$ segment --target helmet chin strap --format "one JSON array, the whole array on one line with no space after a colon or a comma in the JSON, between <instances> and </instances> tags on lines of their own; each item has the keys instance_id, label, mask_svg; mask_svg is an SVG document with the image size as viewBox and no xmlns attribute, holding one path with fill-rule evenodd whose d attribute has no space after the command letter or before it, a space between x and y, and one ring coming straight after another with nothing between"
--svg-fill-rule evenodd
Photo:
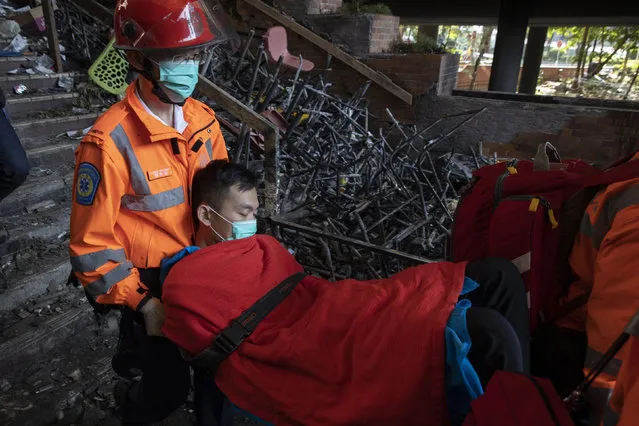
<instances>
[{"instance_id":1,"label":"helmet chin strap","mask_svg":"<svg viewBox=\"0 0 639 426\"><path fill-rule=\"evenodd\" d=\"M149 59L145 57L144 60L144 70L135 70L138 72L150 81L152 82L153 86L152 92L158 99L164 103L173 105L177 105L183 107L186 101L176 102L170 99L166 93L159 85L158 81L153 75L152 71L153 63Z\"/></svg>"}]
</instances>

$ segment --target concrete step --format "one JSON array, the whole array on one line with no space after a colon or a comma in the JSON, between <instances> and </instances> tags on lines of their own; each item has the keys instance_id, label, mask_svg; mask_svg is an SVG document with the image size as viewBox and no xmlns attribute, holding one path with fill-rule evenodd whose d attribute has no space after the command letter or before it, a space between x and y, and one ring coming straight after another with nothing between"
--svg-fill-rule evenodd
<instances>
[{"instance_id":1,"label":"concrete step","mask_svg":"<svg viewBox=\"0 0 639 426\"><path fill-rule=\"evenodd\" d=\"M22 360L47 352L58 345L62 341L88 326L94 321L91 306L87 303L78 303L78 305L62 312L54 312L48 317L41 321L34 315L27 323L30 327L23 330L24 324L18 323L7 329L3 330L3 335L8 337L0 344L0 362L4 371L9 365L19 366ZM83 296L81 290L77 288L77 297L79 301Z\"/></svg>"},{"instance_id":2,"label":"concrete step","mask_svg":"<svg viewBox=\"0 0 639 426\"><path fill-rule=\"evenodd\" d=\"M99 113L94 113L75 115L67 115L56 117L41 119L31 119L15 120L13 124L17 134L20 139L33 138L46 139L52 136L55 136L70 130L80 130L92 126L95 121L99 116Z\"/></svg>"},{"instance_id":3,"label":"concrete step","mask_svg":"<svg viewBox=\"0 0 639 426\"><path fill-rule=\"evenodd\" d=\"M31 116L35 113L39 111L56 109L60 108L65 109L73 105L74 101L80 96L76 91L69 93L37 94L27 96L12 96L7 98L6 108L10 116L13 121Z\"/></svg>"},{"instance_id":4,"label":"concrete step","mask_svg":"<svg viewBox=\"0 0 639 426\"><path fill-rule=\"evenodd\" d=\"M74 156L74 152L80 142L78 140L77 142L63 143L51 146L48 146L27 150L27 154L29 161L33 167L42 167L55 166L61 164L73 164L75 158Z\"/></svg>"},{"instance_id":5,"label":"concrete step","mask_svg":"<svg viewBox=\"0 0 639 426\"><path fill-rule=\"evenodd\" d=\"M63 202L69 200L71 196L71 189L73 185L73 170L69 167L63 169L54 171L45 169L32 169L31 174L23 185L22 185L6 198L0 202L0 216L14 215L20 213L28 213L34 209L40 204L45 201L51 200L55 202Z\"/></svg>"},{"instance_id":6,"label":"concrete step","mask_svg":"<svg viewBox=\"0 0 639 426\"><path fill-rule=\"evenodd\" d=\"M66 73L39 74L33 75L14 75L0 76L0 88L6 93L14 93L14 87L21 84L26 86L28 90L51 89L58 88L58 80L62 77L72 77L76 84L81 81L86 81L86 75L78 72L70 72Z\"/></svg>"},{"instance_id":7,"label":"concrete step","mask_svg":"<svg viewBox=\"0 0 639 426\"><path fill-rule=\"evenodd\" d=\"M15 69L20 68L24 65L28 66L31 62L27 57L21 56L16 57L0 57L0 75L6 75L10 71ZM35 58L32 59L35 60Z\"/></svg>"},{"instance_id":8,"label":"concrete step","mask_svg":"<svg viewBox=\"0 0 639 426\"><path fill-rule=\"evenodd\" d=\"M107 321L97 322L81 290L70 287L64 292L54 297L46 296L24 305L10 313L6 313L0 340L0 374L3 388L0 397L0 424L8 426L74 425L81 426L94 426L110 415L115 406L113 391L117 379L111 368L111 361L117 342L117 316L114 311Z\"/></svg>"},{"instance_id":9,"label":"concrete step","mask_svg":"<svg viewBox=\"0 0 639 426\"><path fill-rule=\"evenodd\" d=\"M42 211L35 211L29 214L21 214L2 217L1 223L8 233L8 239L0 245L0 258L9 259L22 254L27 250L33 249L34 243L39 242L48 245L55 243L62 244L68 238L71 207L71 200L55 203L51 206L43 206ZM64 250L62 247L59 251L65 256ZM37 264L33 264L34 268L37 268Z\"/></svg>"},{"instance_id":10,"label":"concrete step","mask_svg":"<svg viewBox=\"0 0 639 426\"><path fill-rule=\"evenodd\" d=\"M9 311L29 301L31 301L45 294L57 294L59 290L65 286L71 271L71 266L69 260L56 260L53 264L43 268L37 273L33 275L27 275L11 283L11 286L3 292L0 298L0 311Z\"/></svg>"}]
</instances>

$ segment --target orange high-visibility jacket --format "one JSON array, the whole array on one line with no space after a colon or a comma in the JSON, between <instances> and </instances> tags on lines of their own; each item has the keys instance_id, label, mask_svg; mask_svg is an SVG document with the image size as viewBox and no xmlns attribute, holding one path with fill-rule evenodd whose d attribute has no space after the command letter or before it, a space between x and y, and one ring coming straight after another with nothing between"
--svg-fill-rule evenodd
<instances>
[{"instance_id":1,"label":"orange high-visibility jacket","mask_svg":"<svg viewBox=\"0 0 639 426\"><path fill-rule=\"evenodd\" d=\"M558 322L558 325L587 332L588 348L584 367L586 374L591 369L621 333L639 307L639 282L637 277L639 272L639 179L633 179L609 185L595 196L588 206L582 220L570 258L570 263L577 280L571 284L567 301L591 291L587 305ZM590 390L588 398L599 410L605 409L626 351L622 350L613 361L609 364ZM636 154L633 159L639 158Z\"/></svg>"},{"instance_id":2,"label":"orange high-visibility jacket","mask_svg":"<svg viewBox=\"0 0 639 426\"><path fill-rule=\"evenodd\" d=\"M147 295L147 287L140 282L138 268L159 267L161 260L192 244L193 230L190 201L190 189L194 173L213 159L227 159L227 150L213 110L193 99L188 99L183 108L184 118L188 125L182 134L172 127L166 126L147 112L136 94L136 84L132 84L127 90L125 99L113 106L98 119L77 150L71 226L70 256L73 270L90 295L100 303L126 305L134 310Z\"/></svg>"},{"instance_id":3,"label":"orange high-visibility jacket","mask_svg":"<svg viewBox=\"0 0 639 426\"><path fill-rule=\"evenodd\" d=\"M619 374L617 383L612 397L610 403L610 410L605 414L602 422L603 426L635 426L639 425L639 339L635 338L631 338L630 345L627 355L627 357Z\"/></svg>"}]
</instances>

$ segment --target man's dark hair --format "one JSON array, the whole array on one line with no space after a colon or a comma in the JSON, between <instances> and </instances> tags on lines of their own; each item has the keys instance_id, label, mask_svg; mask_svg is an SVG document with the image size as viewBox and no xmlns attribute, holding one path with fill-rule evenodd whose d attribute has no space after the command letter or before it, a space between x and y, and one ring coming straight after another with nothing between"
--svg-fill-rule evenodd
<instances>
[{"instance_id":1,"label":"man's dark hair","mask_svg":"<svg viewBox=\"0 0 639 426\"><path fill-rule=\"evenodd\" d=\"M258 179L257 175L240 164L230 163L225 160L216 160L211 162L204 168L195 173L192 184L192 205L194 222L196 230L198 226L197 209L201 203L205 203L217 210L219 210L223 201L228 194L230 188L237 185L242 192L248 191L256 188L258 183Z\"/></svg>"}]
</instances>

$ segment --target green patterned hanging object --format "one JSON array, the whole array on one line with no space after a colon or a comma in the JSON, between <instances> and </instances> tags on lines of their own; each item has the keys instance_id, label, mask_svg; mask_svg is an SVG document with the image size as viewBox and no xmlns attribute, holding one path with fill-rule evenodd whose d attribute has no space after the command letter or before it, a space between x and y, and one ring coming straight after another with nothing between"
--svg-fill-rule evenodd
<instances>
[{"instance_id":1,"label":"green patterned hanging object","mask_svg":"<svg viewBox=\"0 0 639 426\"><path fill-rule=\"evenodd\" d=\"M128 62L118 53L114 47L115 38L109 42L106 48L90 68L88 73L92 81L107 92L116 95L120 95L124 93L128 85L126 79L129 68Z\"/></svg>"}]
</instances>

